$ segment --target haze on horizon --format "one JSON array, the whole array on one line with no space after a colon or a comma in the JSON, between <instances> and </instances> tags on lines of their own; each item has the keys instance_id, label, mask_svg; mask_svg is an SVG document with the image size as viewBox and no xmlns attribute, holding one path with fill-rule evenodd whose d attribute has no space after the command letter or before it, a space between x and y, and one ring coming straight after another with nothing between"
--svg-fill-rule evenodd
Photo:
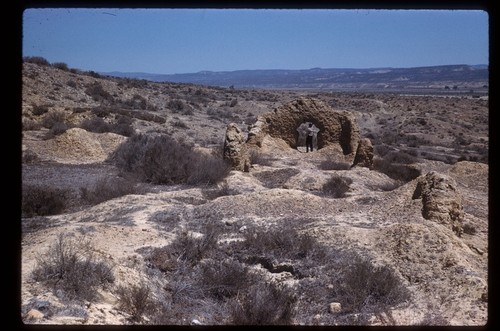
<instances>
[{"instance_id":1,"label":"haze on horizon","mask_svg":"<svg viewBox=\"0 0 500 331\"><path fill-rule=\"evenodd\" d=\"M488 12L481 10L411 10L267 9L196 9L28 8L23 13L22 56L40 56L52 63L63 62L71 68L101 72L138 72L158 74L193 73L203 71L226 71L264 69L354 68L409 67L460 64L489 64L489 39Z\"/></svg>"}]
</instances>

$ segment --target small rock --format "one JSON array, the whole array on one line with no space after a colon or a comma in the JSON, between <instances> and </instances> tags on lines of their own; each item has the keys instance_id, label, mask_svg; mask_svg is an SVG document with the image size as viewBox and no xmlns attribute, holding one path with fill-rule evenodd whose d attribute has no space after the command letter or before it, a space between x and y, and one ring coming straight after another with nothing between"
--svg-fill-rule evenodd
<instances>
[{"instance_id":1,"label":"small rock","mask_svg":"<svg viewBox=\"0 0 500 331\"><path fill-rule=\"evenodd\" d=\"M247 226L242 226L239 230L240 233L242 233L246 231L247 230Z\"/></svg>"},{"instance_id":2,"label":"small rock","mask_svg":"<svg viewBox=\"0 0 500 331\"><path fill-rule=\"evenodd\" d=\"M194 318L191 322L191 325L202 325L202 324L199 320L195 319Z\"/></svg>"},{"instance_id":3,"label":"small rock","mask_svg":"<svg viewBox=\"0 0 500 331\"><path fill-rule=\"evenodd\" d=\"M334 302L329 304L329 312L333 314L338 313L341 311L341 304L337 302Z\"/></svg>"},{"instance_id":4,"label":"small rock","mask_svg":"<svg viewBox=\"0 0 500 331\"><path fill-rule=\"evenodd\" d=\"M44 314L43 313L36 309L31 309L26 315L26 319L29 320L39 320L44 318Z\"/></svg>"}]
</instances>

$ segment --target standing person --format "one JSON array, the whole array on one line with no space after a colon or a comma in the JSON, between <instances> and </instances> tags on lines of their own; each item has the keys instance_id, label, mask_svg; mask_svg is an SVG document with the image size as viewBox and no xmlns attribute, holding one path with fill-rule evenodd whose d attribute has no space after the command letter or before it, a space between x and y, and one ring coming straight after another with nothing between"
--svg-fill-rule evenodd
<instances>
[{"instance_id":1,"label":"standing person","mask_svg":"<svg viewBox=\"0 0 500 331\"><path fill-rule=\"evenodd\" d=\"M313 150L313 141L314 131L312 127L314 125L311 123L309 123L309 125L307 129L306 144L306 152L309 152L309 147L312 153Z\"/></svg>"}]
</instances>

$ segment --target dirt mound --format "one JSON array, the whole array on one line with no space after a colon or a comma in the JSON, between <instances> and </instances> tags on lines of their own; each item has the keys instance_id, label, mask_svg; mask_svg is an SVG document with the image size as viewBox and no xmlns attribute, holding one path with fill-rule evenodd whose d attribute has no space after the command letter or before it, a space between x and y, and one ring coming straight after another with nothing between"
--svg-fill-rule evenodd
<instances>
[{"instance_id":1,"label":"dirt mound","mask_svg":"<svg viewBox=\"0 0 500 331\"><path fill-rule=\"evenodd\" d=\"M126 137L116 134L108 132L104 133L94 133L78 128L71 128L64 133L48 140L24 139L24 152L29 151L34 154L40 159L44 161L53 161L68 164L81 164L96 163L105 161L108 157L120 144L126 140Z\"/></svg>"}]
</instances>

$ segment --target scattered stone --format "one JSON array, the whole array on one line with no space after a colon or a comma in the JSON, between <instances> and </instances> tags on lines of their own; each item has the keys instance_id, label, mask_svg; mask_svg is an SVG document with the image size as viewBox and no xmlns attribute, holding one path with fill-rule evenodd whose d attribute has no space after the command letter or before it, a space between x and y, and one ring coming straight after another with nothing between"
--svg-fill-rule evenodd
<instances>
[{"instance_id":1,"label":"scattered stone","mask_svg":"<svg viewBox=\"0 0 500 331\"><path fill-rule=\"evenodd\" d=\"M26 315L26 320L40 320L44 318L44 314L38 310L36 309L30 309Z\"/></svg>"},{"instance_id":2,"label":"scattered stone","mask_svg":"<svg viewBox=\"0 0 500 331\"><path fill-rule=\"evenodd\" d=\"M329 312L333 314L335 314L341 312L341 304L337 302L334 302L329 304Z\"/></svg>"}]
</instances>

